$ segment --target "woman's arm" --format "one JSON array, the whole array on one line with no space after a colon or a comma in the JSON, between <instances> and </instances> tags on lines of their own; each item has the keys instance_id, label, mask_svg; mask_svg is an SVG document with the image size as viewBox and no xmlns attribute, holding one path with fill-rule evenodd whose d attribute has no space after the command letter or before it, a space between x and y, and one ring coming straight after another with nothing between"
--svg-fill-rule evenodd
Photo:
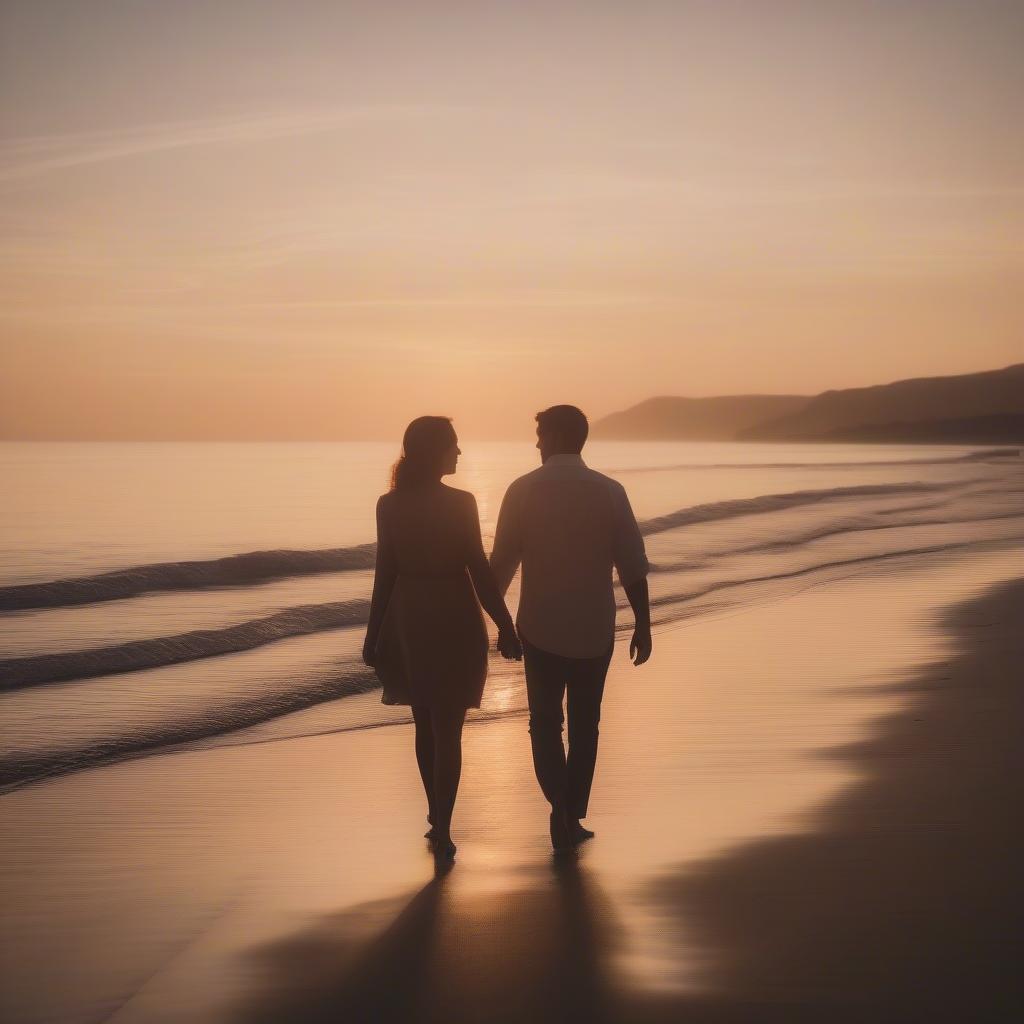
<instances>
[{"instance_id":1,"label":"woman's arm","mask_svg":"<svg viewBox=\"0 0 1024 1024\"><path fill-rule=\"evenodd\" d=\"M499 630L498 649L507 658L518 660L521 656L521 649L515 631L513 622L491 567L483 550L477 504L473 496L469 495L467 566L481 604Z\"/></svg>"},{"instance_id":2,"label":"woman's arm","mask_svg":"<svg viewBox=\"0 0 1024 1024\"><path fill-rule=\"evenodd\" d=\"M378 499L376 510L377 536L375 573L366 634L363 650L363 662L372 667L374 662L374 655L383 619L397 576L397 567L386 521L386 515L384 509L384 496Z\"/></svg>"}]
</instances>

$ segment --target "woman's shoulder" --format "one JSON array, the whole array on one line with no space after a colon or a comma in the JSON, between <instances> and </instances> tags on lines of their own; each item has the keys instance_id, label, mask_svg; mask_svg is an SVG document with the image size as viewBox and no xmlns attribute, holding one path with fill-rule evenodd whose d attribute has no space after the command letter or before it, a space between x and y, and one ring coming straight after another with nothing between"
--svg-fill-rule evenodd
<instances>
[{"instance_id":1,"label":"woman's shoulder","mask_svg":"<svg viewBox=\"0 0 1024 1024\"><path fill-rule=\"evenodd\" d=\"M424 503L433 504L440 498L442 503L459 508L476 510L477 506L475 496L470 492L442 484L437 488L427 492L418 491L405 494L395 489L380 495L377 500L377 511L383 511L393 507L411 503L422 508Z\"/></svg>"},{"instance_id":2,"label":"woman's shoulder","mask_svg":"<svg viewBox=\"0 0 1024 1024\"><path fill-rule=\"evenodd\" d=\"M472 492L452 487L446 484L442 484L442 489L453 503L457 503L461 506L475 510L477 506L476 499Z\"/></svg>"}]
</instances>

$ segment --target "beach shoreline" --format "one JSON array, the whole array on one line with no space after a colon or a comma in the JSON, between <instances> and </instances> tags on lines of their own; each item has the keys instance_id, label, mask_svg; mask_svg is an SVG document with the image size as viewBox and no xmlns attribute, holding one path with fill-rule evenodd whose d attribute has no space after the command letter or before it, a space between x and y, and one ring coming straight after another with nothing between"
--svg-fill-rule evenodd
<instances>
[{"instance_id":1,"label":"beach shoreline","mask_svg":"<svg viewBox=\"0 0 1024 1024\"><path fill-rule=\"evenodd\" d=\"M924 856L955 834L966 853L975 834L991 857L992 884L979 895L963 862L961 893L996 931L994 895L1016 835L993 847L990 817L1011 798L1015 691L1008 683L1020 643L1012 627L1024 609L1024 547L935 556L863 569L777 601L673 624L656 635L655 660L635 671L618 650L609 680L591 822L599 833L570 872L553 871L522 713L470 721L455 832L461 851L454 871L437 881L421 838L423 810L408 725L169 754L85 771L11 792L2 798L10 825L3 861L8 907L5 1018L14 1021L263 1021L349 1019L567 1019L572 995L593 1019L753 1020L847 1019L891 1005L915 1012L914 992L897 973L867 969L886 932L884 913L860 892L859 930L850 928L837 879L820 871L811 901L785 888L809 884L816 859L834 857L837 829L845 885L887 848L877 837L901 836ZM917 778L948 770L968 747L973 752L961 797L984 775L1008 780L954 829L921 795L921 819L901 832L912 796L859 806L856 795L895 777L893 765L912 766ZM914 903L903 908L904 936L923 940L913 977L936 974L924 951L941 952L942 926L971 924L970 915L939 916ZM941 697L947 709L985 700L971 721L943 716L943 742L917 750L900 730ZM935 880L892 870L890 888L901 878L926 901ZM921 1005L933 1014L959 1004L939 987ZM978 745L980 728L992 719L1002 724L1002 742ZM966 671L994 680L984 692L964 689ZM822 894L836 939L820 942ZM844 926L867 950L859 954L840 940ZM788 959L770 955L781 928ZM993 623L966 634L971 614ZM394 970L413 980L398 989L388 981ZM861 967L837 973L842 954ZM863 992L856 1006L848 1000L855 981ZM800 972L818 962L816 980Z\"/></svg>"}]
</instances>

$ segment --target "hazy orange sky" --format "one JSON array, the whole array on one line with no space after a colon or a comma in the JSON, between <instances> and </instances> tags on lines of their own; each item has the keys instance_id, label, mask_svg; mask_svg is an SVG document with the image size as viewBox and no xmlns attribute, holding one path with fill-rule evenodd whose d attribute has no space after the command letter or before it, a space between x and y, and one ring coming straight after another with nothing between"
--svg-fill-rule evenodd
<instances>
[{"instance_id":1,"label":"hazy orange sky","mask_svg":"<svg viewBox=\"0 0 1024 1024\"><path fill-rule=\"evenodd\" d=\"M393 438L414 414L450 413L463 436L528 436L537 408L572 401L596 417L655 394L796 393L1001 366L1024 359L1024 7L1021 2L716 0L659 2L227 2L223 0L5 0L0 8L0 332L0 436L11 438Z\"/></svg>"}]
</instances>

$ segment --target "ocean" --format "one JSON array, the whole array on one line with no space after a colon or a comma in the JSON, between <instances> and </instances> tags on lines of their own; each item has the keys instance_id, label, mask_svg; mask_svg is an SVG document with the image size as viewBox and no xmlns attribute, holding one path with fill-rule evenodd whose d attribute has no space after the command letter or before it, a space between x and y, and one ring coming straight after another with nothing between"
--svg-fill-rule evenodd
<instances>
[{"instance_id":1,"label":"ocean","mask_svg":"<svg viewBox=\"0 0 1024 1024\"><path fill-rule=\"evenodd\" d=\"M0 784L7 789L87 767L196 746L246 744L409 721L407 710L381 706L375 680L359 659L372 577L375 499L386 487L396 444L372 443L0 443L0 467L7 496L0 509ZM593 442L584 450L587 463L624 483L645 536L650 561L655 638L692 617L728 614L744 604L781 600L814 585L888 564L896 574L907 560L969 550L1008 550L1024 538L1024 460L1015 449L939 446ZM463 441L459 472L447 482L476 494L487 547L508 482L539 464L531 443ZM481 716L521 715L526 704L521 667L494 657ZM631 627L628 610L620 616L620 631Z\"/></svg>"}]
</instances>

